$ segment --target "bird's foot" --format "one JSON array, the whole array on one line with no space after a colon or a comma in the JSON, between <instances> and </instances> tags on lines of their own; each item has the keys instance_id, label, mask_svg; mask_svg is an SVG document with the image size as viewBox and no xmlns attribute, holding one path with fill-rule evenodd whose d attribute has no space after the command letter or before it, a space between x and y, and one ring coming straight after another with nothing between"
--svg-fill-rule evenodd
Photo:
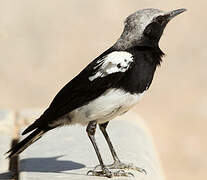
<instances>
[{"instance_id":1,"label":"bird's foot","mask_svg":"<svg viewBox=\"0 0 207 180\"><path fill-rule=\"evenodd\" d=\"M128 163L123 163L119 161L115 161L113 164L107 165L106 164L106 168L111 169L119 169L124 170L122 169L129 170L133 170L137 171L141 173L147 174L146 170L142 168L134 166L132 163L126 164ZM95 170L101 166L99 165L97 165L94 170Z\"/></svg>"},{"instance_id":2,"label":"bird's foot","mask_svg":"<svg viewBox=\"0 0 207 180\"><path fill-rule=\"evenodd\" d=\"M108 177L108 178L117 177L123 176L127 177L134 176L133 174L129 172L125 172L124 170L120 170L113 172L108 170L110 169L106 168L102 168L104 169L99 171L95 169L97 168L95 166L94 170L92 170L88 171L87 175L95 176Z\"/></svg>"}]
</instances>

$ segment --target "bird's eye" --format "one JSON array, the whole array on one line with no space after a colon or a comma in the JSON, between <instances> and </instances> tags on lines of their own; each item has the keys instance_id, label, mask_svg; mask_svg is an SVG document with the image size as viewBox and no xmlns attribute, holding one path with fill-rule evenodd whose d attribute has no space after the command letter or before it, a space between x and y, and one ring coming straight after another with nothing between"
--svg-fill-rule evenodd
<instances>
[{"instance_id":1,"label":"bird's eye","mask_svg":"<svg viewBox=\"0 0 207 180\"><path fill-rule=\"evenodd\" d=\"M156 21L160 24L162 24L164 22L165 18L162 16L158 16L156 19Z\"/></svg>"}]
</instances>

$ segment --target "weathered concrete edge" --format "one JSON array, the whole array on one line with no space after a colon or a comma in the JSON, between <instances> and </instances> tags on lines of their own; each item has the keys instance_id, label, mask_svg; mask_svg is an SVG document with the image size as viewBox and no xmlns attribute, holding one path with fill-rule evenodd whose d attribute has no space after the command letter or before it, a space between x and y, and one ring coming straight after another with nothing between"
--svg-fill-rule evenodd
<instances>
[{"instance_id":1,"label":"weathered concrete edge","mask_svg":"<svg viewBox=\"0 0 207 180\"><path fill-rule=\"evenodd\" d=\"M147 137L147 140L151 143L153 147L153 151L155 159L156 159L157 167L156 167L158 172L159 172L161 178L162 176L163 180L166 179L165 176L165 175L162 165L160 157L154 141L153 135L150 130L143 118L136 112L132 111L130 112L132 113L127 114L128 118L126 119L132 123L135 123L135 125L140 126L143 130L143 132L144 130ZM136 120L133 119L133 117L136 117Z\"/></svg>"},{"instance_id":2,"label":"weathered concrete edge","mask_svg":"<svg viewBox=\"0 0 207 180\"><path fill-rule=\"evenodd\" d=\"M13 136L15 125L15 112L11 110L0 110L0 163L0 179L7 179L11 178L11 173L9 170L9 159L6 159L6 156L3 154L10 149L13 138Z\"/></svg>"},{"instance_id":3,"label":"weathered concrete edge","mask_svg":"<svg viewBox=\"0 0 207 180\"><path fill-rule=\"evenodd\" d=\"M147 142L148 140L150 144L154 144L152 138L152 136L144 121L140 117L137 113L130 111L132 112L128 113L127 114L122 116L123 118L128 120L130 123L134 123L136 126L140 126L141 128L145 133L145 137ZM156 177L160 177L161 178L156 178L153 180L161 180L165 179L163 174L164 174L162 169L158 154L155 148L149 151L154 153L150 155L156 157L152 160L156 159L156 163L155 161L156 167L154 167L154 168L159 175ZM27 123L31 123L31 119L33 119L32 121L40 115L38 113L42 111L33 112L35 111L29 110L27 109L25 114L24 109L21 113L22 115L22 119L27 119L25 120L29 122ZM26 180L27 178L27 174L25 173L20 173L20 180ZM142 178L147 180L149 178ZM138 178L135 179L143 179L138 177ZM99 179L100 178L96 178L94 179ZM154 145L152 146L155 147ZM93 179L95 178L91 178Z\"/></svg>"}]
</instances>

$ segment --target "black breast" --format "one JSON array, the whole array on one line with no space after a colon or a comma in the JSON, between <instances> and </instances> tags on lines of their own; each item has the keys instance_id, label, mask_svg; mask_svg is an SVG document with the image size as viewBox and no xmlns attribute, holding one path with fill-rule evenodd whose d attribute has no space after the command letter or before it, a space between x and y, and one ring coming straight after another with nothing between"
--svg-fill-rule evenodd
<instances>
[{"instance_id":1,"label":"black breast","mask_svg":"<svg viewBox=\"0 0 207 180\"><path fill-rule=\"evenodd\" d=\"M141 93L147 89L148 89L151 84L157 65L160 65L162 55L163 55L162 51L158 48L159 49L149 47L145 47L141 46L143 47L134 47L128 50L127 51L132 54L133 54L134 61L134 65L130 70L126 72L124 77L122 78L120 82L116 84L117 88L121 88L125 90L126 91L133 93Z\"/></svg>"}]
</instances>

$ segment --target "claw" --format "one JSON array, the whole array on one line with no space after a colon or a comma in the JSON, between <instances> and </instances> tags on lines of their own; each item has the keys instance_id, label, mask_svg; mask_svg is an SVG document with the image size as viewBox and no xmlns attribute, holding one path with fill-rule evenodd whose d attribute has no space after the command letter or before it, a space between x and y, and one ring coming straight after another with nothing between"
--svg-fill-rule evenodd
<instances>
[{"instance_id":1,"label":"claw","mask_svg":"<svg viewBox=\"0 0 207 180\"><path fill-rule=\"evenodd\" d=\"M135 175L130 172L127 173L132 177L135 177L133 176Z\"/></svg>"},{"instance_id":2,"label":"claw","mask_svg":"<svg viewBox=\"0 0 207 180\"><path fill-rule=\"evenodd\" d=\"M105 168L112 169L123 169L128 170L132 169L130 170L135 170L146 175L147 173L145 169L134 166L132 163L128 164L123 163L119 161L116 162L116 160L113 164L105 166L107 167ZM99 167L101 166L99 165L98 165L93 169L95 170Z\"/></svg>"},{"instance_id":3,"label":"claw","mask_svg":"<svg viewBox=\"0 0 207 180\"><path fill-rule=\"evenodd\" d=\"M93 171L91 170L90 169L87 173L87 175L90 175L90 172L92 176L93 175Z\"/></svg>"},{"instance_id":4,"label":"claw","mask_svg":"<svg viewBox=\"0 0 207 180\"><path fill-rule=\"evenodd\" d=\"M96 167L92 170L88 171L87 175L97 176L108 177L110 178L115 176L117 177L121 176L130 177L135 177L133 176L135 175L130 172L126 172L125 170L135 170L146 175L147 173L145 169L137 167L130 163L130 164L121 163L120 161L118 162L114 162L113 164L106 166L101 170L97 170L97 168L101 168L101 166L100 165L94 166ZM119 169L118 171L114 172L109 171L109 169Z\"/></svg>"},{"instance_id":5,"label":"claw","mask_svg":"<svg viewBox=\"0 0 207 180\"><path fill-rule=\"evenodd\" d=\"M135 170L139 171L140 173L144 173L143 174L147 175L147 173L145 169L139 168Z\"/></svg>"},{"instance_id":6,"label":"claw","mask_svg":"<svg viewBox=\"0 0 207 180\"><path fill-rule=\"evenodd\" d=\"M119 176L123 176L127 177L131 176L134 177L134 175L130 172L125 172L124 170L120 170L114 173L116 174L114 175Z\"/></svg>"},{"instance_id":7,"label":"claw","mask_svg":"<svg viewBox=\"0 0 207 180\"><path fill-rule=\"evenodd\" d=\"M99 176L111 178L113 175L107 168L105 168L101 171L89 170L87 173L87 175L95 176Z\"/></svg>"},{"instance_id":8,"label":"claw","mask_svg":"<svg viewBox=\"0 0 207 180\"><path fill-rule=\"evenodd\" d=\"M120 170L116 172L120 173L124 173L126 171L122 170Z\"/></svg>"},{"instance_id":9,"label":"claw","mask_svg":"<svg viewBox=\"0 0 207 180\"><path fill-rule=\"evenodd\" d=\"M117 177L123 176L128 177L134 177L134 175L130 172L126 172L123 170L121 170L114 172L109 171L107 168L105 168L101 171L91 170L87 172L87 175L95 176L108 177L108 178Z\"/></svg>"}]
</instances>

